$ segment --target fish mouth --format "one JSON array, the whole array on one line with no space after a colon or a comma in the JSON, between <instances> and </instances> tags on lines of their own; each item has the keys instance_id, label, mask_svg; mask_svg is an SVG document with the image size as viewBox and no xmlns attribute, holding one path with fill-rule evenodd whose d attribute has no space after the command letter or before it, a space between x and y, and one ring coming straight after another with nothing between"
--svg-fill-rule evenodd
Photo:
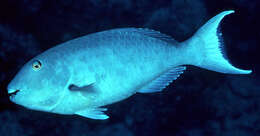
<instances>
[{"instance_id":1,"label":"fish mouth","mask_svg":"<svg viewBox=\"0 0 260 136\"><path fill-rule=\"evenodd\" d=\"M20 93L20 90L12 90L10 91L9 89L8 94L10 97L14 97L19 91Z\"/></svg>"}]
</instances>

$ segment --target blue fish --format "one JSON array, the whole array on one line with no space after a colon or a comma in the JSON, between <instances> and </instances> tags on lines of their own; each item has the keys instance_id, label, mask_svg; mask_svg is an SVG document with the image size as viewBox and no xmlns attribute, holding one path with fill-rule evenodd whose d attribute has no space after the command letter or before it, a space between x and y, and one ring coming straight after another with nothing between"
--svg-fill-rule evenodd
<instances>
[{"instance_id":1,"label":"blue fish","mask_svg":"<svg viewBox=\"0 0 260 136\"><path fill-rule=\"evenodd\" d=\"M204 25L189 39L183 42L178 42L169 36L153 30L138 28L123 28L104 31L91 34L71 40L56 46L38 55L25 64L9 84L7 88L12 102L30 109L35 110L70 115L74 114L93 119L106 119L110 117L104 113L107 109L103 106L123 100L137 93L147 93L160 92L168 85L179 77L185 70L187 65L192 65L217 72L229 74L250 74L252 70L243 70L232 66L224 55L222 35L219 25L224 17L235 11L224 11L211 19Z\"/></svg>"}]
</instances>

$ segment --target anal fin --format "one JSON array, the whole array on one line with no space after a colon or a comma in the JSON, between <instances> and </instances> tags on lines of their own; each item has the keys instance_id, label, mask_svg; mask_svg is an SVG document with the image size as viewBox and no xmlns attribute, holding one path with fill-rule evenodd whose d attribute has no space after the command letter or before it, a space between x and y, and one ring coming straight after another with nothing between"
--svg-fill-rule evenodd
<instances>
[{"instance_id":1,"label":"anal fin","mask_svg":"<svg viewBox=\"0 0 260 136\"><path fill-rule=\"evenodd\" d=\"M173 81L177 79L183 72L183 71L187 69L186 68L185 66L177 66L172 68L168 71L156 78L143 87L139 90L136 92L143 93L148 93L159 92L161 91Z\"/></svg>"},{"instance_id":2,"label":"anal fin","mask_svg":"<svg viewBox=\"0 0 260 136\"><path fill-rule=\"evenodd\" d=\"M74 114L88 118L100 120L104 120L109 118L110 117L103 112L108 110L105 108L95 108L93 109L88 109L79 111Z\"/></svg>"}]
</instances>

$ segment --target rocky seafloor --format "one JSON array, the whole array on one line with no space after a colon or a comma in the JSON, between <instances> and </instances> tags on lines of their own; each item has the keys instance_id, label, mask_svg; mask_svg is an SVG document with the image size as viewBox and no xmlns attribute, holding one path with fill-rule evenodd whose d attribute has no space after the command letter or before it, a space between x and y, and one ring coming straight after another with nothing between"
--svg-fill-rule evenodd
<instances>
[{"instance_id":1,"label":"rocky seafloor","mask_svg":"<svg viewBox=\"0 0 260 136\"><path fill-rule=\"evenodd\" d=\"M76 0L55 0L1 0L0 5L0 123L0 136L10 136L65 135L72 136L260 136L260 80L259 71L260 19L260 2L256 0ZM182 76L162 92L149 94L137 94L123 101L107 106L110 119L103 121L92 120L76 116L67 116L28 110L9 101L6 88L8 84L22 65L31 58L49 48L61 43L83 35L104 30L122 27L141 27L153 29L169 35L180 41L187 40L201 26L210 18L222 11L231 9L237 12L225 18L222 24L222 29L228 57L234 65L241 68L254 70L251 75L226 75L190 66Z\"/></svg>"}]
</instances>

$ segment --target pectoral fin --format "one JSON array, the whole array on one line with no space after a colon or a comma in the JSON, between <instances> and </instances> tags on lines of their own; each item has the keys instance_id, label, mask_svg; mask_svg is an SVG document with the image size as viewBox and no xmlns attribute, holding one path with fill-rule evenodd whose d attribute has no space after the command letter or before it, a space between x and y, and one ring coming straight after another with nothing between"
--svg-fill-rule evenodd
<instances>
[{"instance_id":1,"label":"pectoral fin","mask_svg":"<svg viewBox=\"0 0 260 136\"><path fill-rule=\"evenodd\" d=\"M95 93L96 91L96 89L94 87L94 83L91 83L91 84L79 87L79 86L72 84L67 88L71 91L73 91L78 92L76 91L80 92L83 96L85 96L90 93Z\"/></svg>"},{"instance_id":2,"label":"pectoral fin","mask_svg":"<svg viewBox=\"0 0 260 136\"><path fill-rule=\"evenodd\" d=\"M94 84L95 83L91 83L91 84L79 87L79 86L72 84L69 86L69 90L74 91L86 91L91 89Z\"/></svg>"},{"instance_id":3,"label":"pectoral fin","mask_svg":"<svg viewBox=\"0 0 260 136\"><path fill-rule=\"evenodd\" d=\"M102 120L108 119L110 117L108 116L103 112L108 110L105 108L95 108L93 109L88 109L79 111L74 114L88 118Z\"/></svg>"}]
</instances>

